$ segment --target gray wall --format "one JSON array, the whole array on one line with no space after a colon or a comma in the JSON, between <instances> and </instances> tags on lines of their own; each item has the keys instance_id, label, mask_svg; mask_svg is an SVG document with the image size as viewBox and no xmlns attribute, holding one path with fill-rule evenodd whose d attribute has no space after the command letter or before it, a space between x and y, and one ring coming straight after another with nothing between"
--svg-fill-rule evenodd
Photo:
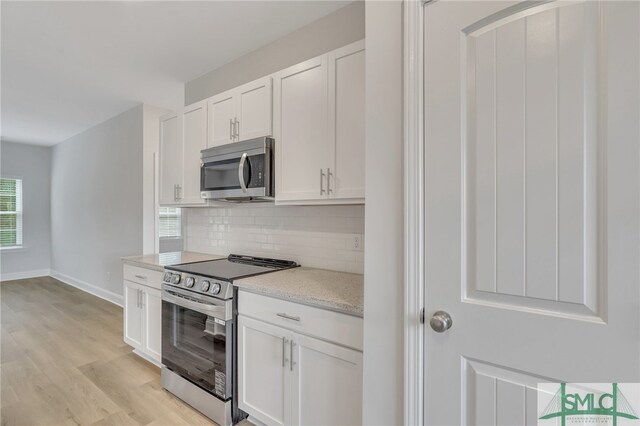
<instances>
[{"instance_id":1,"label":"gray wall","mask_svg":"<svg viewBox=\"0 0 640 426\"><path fill-rule=\"evenodd\" d=\"M52 151L51 189L52 271L64 280L71 280L80 287L89 285L91 290L102 296L118 303L122 292L122 269L121 256L138 255L142 252L142 219L143 109L141 105L91 128L55 146Z\"/></svg>"},{"instance_id":2,"label":"gray wall","mask_svg":"<svg viewBox=\"0 0 640 426\"><path fill-rule=\"evenodd\" d=\"M403 220L402 75L402 2L389 2L372 1L367 3L366 17L366 132L365 278L364 317L364 367L363 424L403 425Z\"/></svg>"},{"instance_id":3,"label":"gray wall","mask_svg":"<svg viewBox=\"0 0 640 426\"><path fill-rule=\"evenodd\" d=\"M185 106L267 75L361 39L365 37L365 1L357 1L306 26L202 76L186 83L185 88ZM241 30L259 31L259 29L245 29Z\"/></svg>"},{"instance_id":4,"label":"gray wall","mask_svg":"<svg viewBox=\"0 0 640 426\"><path fill-rule=\"evenodd\" d=\"M24 249L19 251L4 251L0 253L0 271L4 279L19 278L20 274L29 275L45 273L50 267L50 185L51 149L47 147L3 142L0 145L0 173L4 176L23 177L23 243Z\"/></svg>"}]
</instances>

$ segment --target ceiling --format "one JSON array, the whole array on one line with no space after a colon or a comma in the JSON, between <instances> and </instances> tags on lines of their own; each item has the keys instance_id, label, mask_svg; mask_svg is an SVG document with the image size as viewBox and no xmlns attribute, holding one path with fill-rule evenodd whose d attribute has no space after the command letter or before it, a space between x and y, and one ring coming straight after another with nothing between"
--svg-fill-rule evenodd
<instances>
[{"instance_id":1,"label":"ceiling","mask_svg":"<svg viewBox=\"0 0 640 426\"><path fill-rule=\"evenodd\" d=\"M68 2L60 1L31 2L2 0L1 5L1 79L0 83L1 121L0 138L7 141L44 145L54 145L142 102L169 109L176 109L183 105L184 83L235 59L346 5L349 1L135 1Z\"/></svg>"}]
</instances>

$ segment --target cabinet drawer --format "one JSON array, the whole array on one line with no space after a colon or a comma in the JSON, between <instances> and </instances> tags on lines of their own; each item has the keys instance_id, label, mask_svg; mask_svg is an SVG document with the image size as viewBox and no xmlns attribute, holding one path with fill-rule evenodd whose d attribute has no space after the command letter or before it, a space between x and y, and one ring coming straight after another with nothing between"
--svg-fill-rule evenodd
<instances>
[{"instance_id":1,"label":"cabinet drawer","mask_svg":"<svg viewBox=\"0 0 640 426\"><path fill-rule=\"evenodd\" d=\"M163 272L153 270L135 266L124 264L123 277L126 280L151 287L155 288L160 289L161 287Z\"/></svg>"},{"instance_id":2,"label":"cabinet drawer","mask_svg":"<svg viewBox=\"0 0 640 426\"><path fill-rule=\"evenodd\" d=\"M240 290L238 298L238 308L239 314L247 316L289 329L302 334L315 337L357 349L362 351L363 331L363 320L361 318L287 301Z\"/></svg>"}]
</instances>

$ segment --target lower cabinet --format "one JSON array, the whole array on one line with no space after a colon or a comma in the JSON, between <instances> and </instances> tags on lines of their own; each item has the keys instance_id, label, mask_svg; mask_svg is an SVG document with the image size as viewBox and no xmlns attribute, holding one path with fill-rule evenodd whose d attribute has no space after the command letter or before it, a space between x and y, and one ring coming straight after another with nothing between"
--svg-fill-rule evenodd
<instances>
[{"instance_id":1,"label":"lower cabinet","mask_svg":"<svg viewBox=\"0 0 640 426\"><path fill-rule=\"evenodd\" d=\"M124 341L135 349L137 354L157 365L161 364L161 332L162 304L160 287L161 282L156 271L150 271L125 265L124 296ZM144 283L136 283L128 278L137 279Z\"/></svg>"},{"instance_id":2,"label":"lower cabinet","mask_svg":"<svg viewBox=\"0 0 640 426\"><path fill-rule=\"evenodd\" d=\"M239 407L257 420L268 425L285 425L330 424L353 425L362 423L362 353L358 351L299 333L255 319L240 315L238 319L239 332L238 349Z\"/></svg>"}]
</instances>

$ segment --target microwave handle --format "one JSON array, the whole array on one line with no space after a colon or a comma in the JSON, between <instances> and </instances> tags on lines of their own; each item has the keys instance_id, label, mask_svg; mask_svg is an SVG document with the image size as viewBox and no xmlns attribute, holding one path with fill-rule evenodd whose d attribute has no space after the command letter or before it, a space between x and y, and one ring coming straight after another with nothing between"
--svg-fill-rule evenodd
<instances>
[{"instance_id":1,"label":"microwave handle","mask_svg":"<svg viewBox=\"0 0 640 426\"><path fill-rule=\"evenodd\" d=\"M244 168L247 157L247 153L243 153L240 160L239 165L238 172L238 176L241 188L242 188L243 192L247 193L247 188L244 179Z\"/></svg>"}]
</instances>

